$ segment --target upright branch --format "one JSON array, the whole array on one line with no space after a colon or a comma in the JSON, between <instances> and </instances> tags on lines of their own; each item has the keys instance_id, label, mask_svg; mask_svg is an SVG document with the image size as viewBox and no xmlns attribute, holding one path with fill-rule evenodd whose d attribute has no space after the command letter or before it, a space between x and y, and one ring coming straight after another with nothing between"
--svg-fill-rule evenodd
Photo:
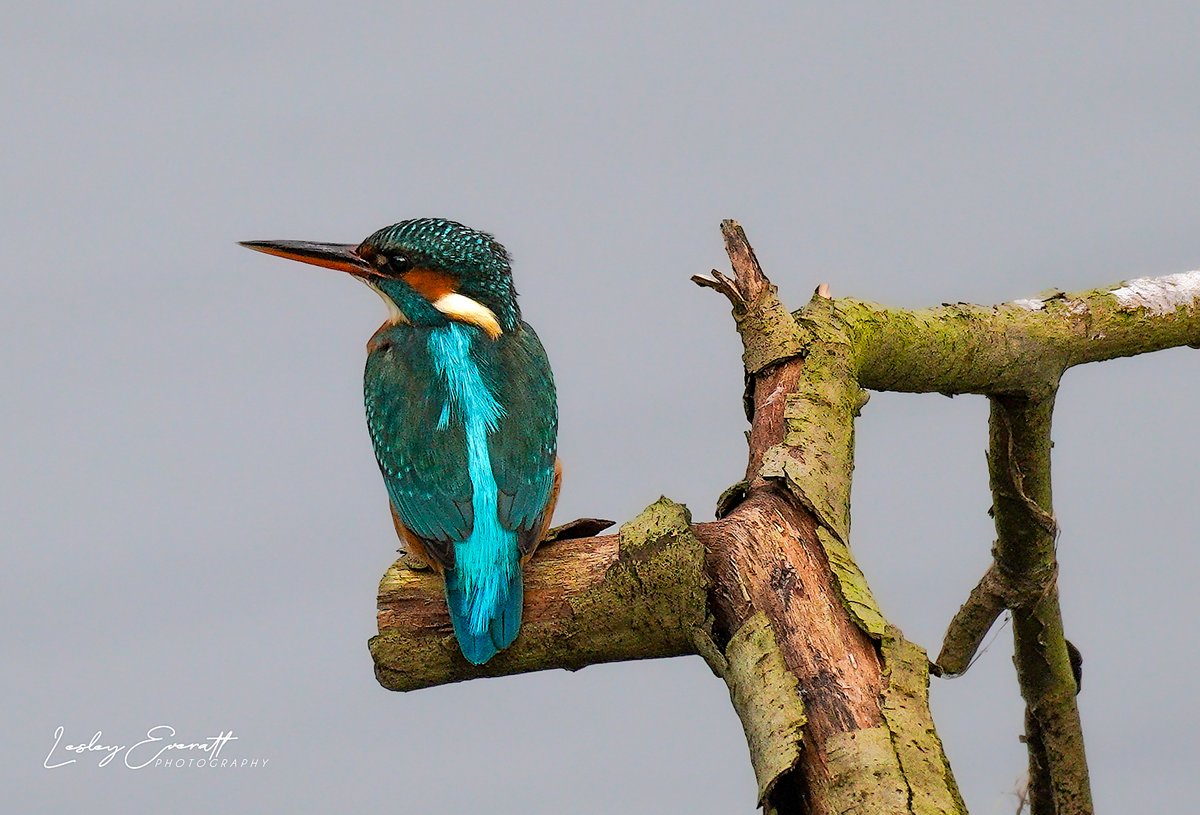
<instances>
[{"instance_id":1,"label":"upright branch","mask_svg":"<svg viewBox=\"0 0 1200 815\"><path fill-rule=\"evenodd\" d=\"M831 297L823 284L805 307L789 314L736 222L721 226L733 273L692 278L728 298L743 347L749 448L746 475L718 500L717 520L694 524L687 509L663 497L617 533L544 543L526 573L524 625L517 643L481 667L467 663L454 645L439 580L401 557L385 574L379 592L379 634L370 641L378 680L394 691L550 668L573 669L608 661L697 654L725 681L747 737L761 806L773 813L965 813L928 710L928 658L884 617L851 553L849 503L854 421L871 390L986 394L992 403L989 458L997 534L994 563L951 624L936 670L952 675L964 672L984 635L1004 608L1013 610L1018 679L1027 705L1026 732L1031 768L1030 804L1035 814L1091 812L1078 709L1078 660L1063 635L1057 588L1057 527L1050 498L1050 415L1061 374L1073 365L1186 344L1200 345L1200 272L1134 280L1117 286L986 307L961 304L914 311ZM581 521L573 534L593 535L597 528Z\"/></svg>"},{"instance_id":2,"label":"upright branch","mask_svg":"<svg viewBox=\"0 0 1200 815\"><path fill-rule=\"evenodd\" d=\"M1092 812L1092 806L1080 718L1076 700L1078 686L1064 634L1058 596L1056 546L1058 527L1052 512L1050 474L1051 424L1054 394L1041 398L1017 394L991 397L989 466L996 528L995 562L1014 618L1015 662L1022 695L1026 703L1026 741L1029 753L1031 810L1035 814Z\"/></svg>"}]
</instances>

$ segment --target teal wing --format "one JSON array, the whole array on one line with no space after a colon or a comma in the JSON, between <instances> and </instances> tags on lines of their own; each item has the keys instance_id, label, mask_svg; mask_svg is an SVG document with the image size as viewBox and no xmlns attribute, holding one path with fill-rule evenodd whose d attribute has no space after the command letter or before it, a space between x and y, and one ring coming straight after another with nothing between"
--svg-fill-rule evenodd
<instances>
[{"instance_id":1,"label":"teal wing","mask_svg":"<svg viewBox=\"0 0 1200 815\"><path fill-rule=\"evenodd\" d=\"M425 545L426 553L445 568L454 568L454 543L468 539L473 525L472 486L467 466L465 430L460 422L446 420L442 411L448 400L445 385L433 367L424 341L416 337L379 344L368 357L364 380L364 391L368 428L387 491L399 519Z\"/></svg>"},{"instance_id":2,"label":"teal wing","mask_svg":"<svg viewBox=\"0 0 1200 815\"><path fill-rule=\"evenodd\" d=\"M496 431L489 437L489 454L498 490L497 509L501 525L516 532L522 555L530 554L540 541L543 517L553 487L558 419L554 378L544 349L533 328L522 322L516 331L504 334L496 342L495 352L498 371L493 384L505 413Z\"/></svg>"}]
</instances>

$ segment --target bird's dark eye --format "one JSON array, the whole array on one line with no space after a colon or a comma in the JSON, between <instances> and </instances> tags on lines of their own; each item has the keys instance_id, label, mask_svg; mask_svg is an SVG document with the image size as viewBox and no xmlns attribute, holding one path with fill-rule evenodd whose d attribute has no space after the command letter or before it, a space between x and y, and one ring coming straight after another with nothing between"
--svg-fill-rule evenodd
<instances>
[{"instance_id":1,"label":"bird's dark eye","mask_svg":"<svg viewBox=\"0 0 1200 815\"><path fill-rule=\"evenodd\" d=\"M402 255L395 254L389 255L382 253L377 253L374 258L374 264L380 271L394 274L401 273L409 269L411 264L408 258Z\"/></svg>"}]
</instances>

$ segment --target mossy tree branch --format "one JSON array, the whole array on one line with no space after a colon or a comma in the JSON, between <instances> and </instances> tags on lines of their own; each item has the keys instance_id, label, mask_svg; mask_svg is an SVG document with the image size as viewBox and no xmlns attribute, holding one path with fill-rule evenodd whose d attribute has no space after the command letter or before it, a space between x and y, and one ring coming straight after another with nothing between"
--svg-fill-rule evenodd
<instances>
[{"instance_id":1,"label":"mossy tree branch","mask_svg":"<svg viewBox=\"0 0 1200 815\"><path fill-rule=\"evenodd\" d=\"M1038 299L1019 300L994 306L955 304L920 310L893 309L849 298L833 301L836 317L853 339L859 384L874 390L959 394L1048 393L1054 391L1063 372L1076 365L1200 343L1200 270L1154 278L1143 278L1074 293L1054 292Z\"/></svg>"},{"instance_id":2,"label":"mossy tree branch","mask_svg":"<svg viewBox=\"0 0 1200 815\"><path fill-rule=\"evenodd\" d=\"M940 661L947 672L962 672L1000 610L1014 608L1018 675L1025 698L1032 773L1031 800L1035 813L1091 811L1069 644L1062 638L1049 484L1049 431L1053 397L1062 374L1070 365L1200 342L1200 272L1131 281L1120 286L987 307L956 305L913 311L830 297L824 285L804 308L789 315L736 222L721 224L734 274L692 279L727 296L743 343L750 450L745 479L720 497L717 522L693 524L686 509L663 498L621 529L621 534L545 544L526 574L525 622L516 644L480 668L465 663L453 642L438 579L401 560L385 574L379 593L379 634L370 644L383 686L404 691L464 679L619 660L699 653L726 683L746 732L762 804L770 812L965 812L928 711L928 660L881 613L849 548L849 500L854 418L866 402L866 388L914 392L981 393L992 399L990 464L998 535L995 564L952 623Z\"/></svg>"},{"instance_id":3,"label":"mossy tree branch","mask_svg":"<svg viewBox=\"0 0 1200 815\"><path fill-rule=\"evenodd\" d=\"M1016 668L1022 695L1026 703L1026 741L1029 754L1029 798L1032 815L1092 812L1092 805L1080 717L1076 701L1077 686L1064 633L1057 588L1057 562L1055 548L1058 531L1051 504L1050 460L1053 395L1038 397L1020 394L991 397L989 465L997 539L994 551L996 567L1006 585L1013 588L1009 604L1013 611Z\"/></svg>"}]
</instances>

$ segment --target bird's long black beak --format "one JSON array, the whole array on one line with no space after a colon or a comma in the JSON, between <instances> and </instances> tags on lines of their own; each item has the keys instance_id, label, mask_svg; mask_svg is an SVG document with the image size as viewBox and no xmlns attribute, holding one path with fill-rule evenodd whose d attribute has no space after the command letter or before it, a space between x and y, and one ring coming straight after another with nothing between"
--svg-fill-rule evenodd
<instances>
[{"instance_id":1,"label":"bird's long black beak","mask_svg":"<svg viewBox=\"0 0 1200 815\"><path fill-rule=\"evenodd\" d=\"M246 241L239 244L253 250L289 259L349 273L359 277L377 276L379 272L356 253L357 246L353 245L296 241Z\"/></svg>"}]
</instances>

